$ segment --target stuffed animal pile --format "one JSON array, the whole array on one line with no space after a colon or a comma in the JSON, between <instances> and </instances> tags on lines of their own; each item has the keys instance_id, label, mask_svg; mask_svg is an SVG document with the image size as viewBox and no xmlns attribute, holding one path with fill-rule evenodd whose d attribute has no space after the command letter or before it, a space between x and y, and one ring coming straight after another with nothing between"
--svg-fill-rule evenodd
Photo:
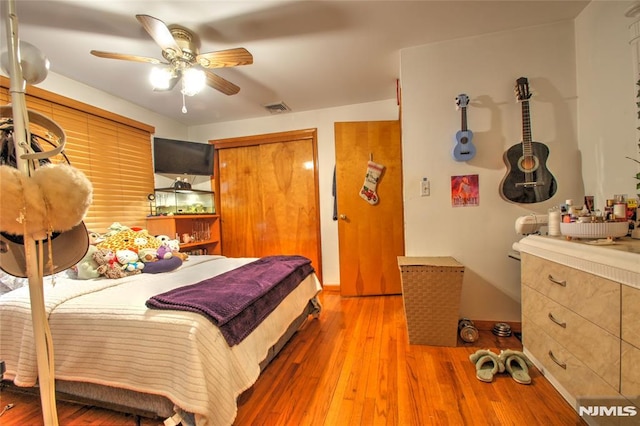
<instances>
[{"instance_id":1,"label":"stuffed animal pile","mask_svg":"<svg viewBox=\"0 0 640 426\"><path fill-rule=\"evenodd\" d=\"M87 279L103 277L115 279L142 273L158 273L171 271L181 266L182 262L188 258L188 254L180 252L179 241L164 235L153 236L143 229L133 229L122 225L116 222L110 226L108 232L102 235L89 230L90 246L86 255L73 269L74 278L81 279Z\"/></svg>"}]
</instances>

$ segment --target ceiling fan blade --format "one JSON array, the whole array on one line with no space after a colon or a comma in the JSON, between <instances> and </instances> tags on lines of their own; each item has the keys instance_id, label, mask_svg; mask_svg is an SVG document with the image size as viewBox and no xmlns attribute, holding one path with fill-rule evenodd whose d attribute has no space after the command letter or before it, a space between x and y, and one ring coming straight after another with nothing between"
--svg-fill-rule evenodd
<instances>
[{"instance_id":1,"label":"ceiling fan blade","mask_svg":"<svg viewBox=\"0 0 640 426\"><path fill-rule=\"evenodd\" d=\"M206 77L206 83L211 87L227 95L233 95L239 92L240 88L234 84L223 78L209 71L205 71Z\"/></svg>"},{"instance_id":2,"label":"ceiling fan blade","mask_svg":"<svg viewBox=\"0 0 640 426\"><path fill-rule=\"evenodd\" d=\"M206 68L218 68L253 64L253 55L244 48L235 48L231 49L206 53L197 55L196 59L200 65Z\"/></svg>"},{"instance_id":3,"label":"ceiling fan blade","mask_svg":"<svg viewBox=\"0 0 640 426\"><path fill-rule=\"evenodd\" d=\"M103 51L91 50L90 53L95 56L103 58L124 60L149 63L154 64L159 64L164 63L156 58L145 57L133 55L116 53L106 52Z\"/></svg>"},{"instance_id":4,"label":"ceiling fan blade","mask_svg":"<svg viewBox=\"0 0 640 426\"><path fill-rule=\"evenodd\" d=\"M166 52L171 52L170 56L181 57L183 52L175 40L169 29L163 21L148 15L138 14L136 17L143 27L160 47Z\"/></svg>"}]
</instances>

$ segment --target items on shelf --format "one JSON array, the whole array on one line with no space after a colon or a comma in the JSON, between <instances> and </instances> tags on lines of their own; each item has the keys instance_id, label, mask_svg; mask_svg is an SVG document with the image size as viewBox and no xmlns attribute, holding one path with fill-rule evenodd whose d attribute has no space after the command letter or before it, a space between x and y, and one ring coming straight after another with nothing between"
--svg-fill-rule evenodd
<instances>
[{"instance_id":1,"label":"items on shelf","mask_svg":"<svg viewBox=\"0 0 640 426\"><path fill-rule=\"evenodd\" d=\"M638 225L638 198L629 198L623 194L616 194L613 198L607 199L602 210L598 209L595 205L593 196L584 196L584 205L578 206L574 205L573 200L567 199L564 204L549 209L549 236L559 236L555 224L558 209L561 215L561 234L569 237L590 238L632 236L634 230ZM552 213L554 221L552 225Z\"/></svg>"},{"instance_id":2,"label":"items on shelf","mask_svg":"<svg viewBox=\"0 0 640 426\"><path fill-rule=\"evenodd\" d=\"M196 219L191 221L191 232L185 232L180 235L176 234L175 238L183 244L195 243L203 241L208 241L211 239L211 235L210 222L207 220L198 220Z\"/></svg>"},{"instance_id":3,"label":"items on shelf","mask_svg":"<svg viewBox=\"0 0 640 426\"><path fill-rule=\"evenodd\" d=\"M191 190L192 188L191 184L188 182L186 177L181 180L179 177L176 177L176 181L174 182L173 187L175 189L182 189Z\"/></svg>"},{"instance_id":4,"label":"items on shelf","mask_svg":"<svg viewBox=\"0 0 640 426\"><path fill-rule=\"evenodd\" d=\"M566 200L564 204L560 206L563 223L580 222L620 222L633 221L637 220L637 212L638 200L634 198L627 198L627 196L622 194L616 194L613 198L607 199L603 210L602 211L594 207L594 201L593 196L585 196L585 203L581 206L573 206L573 200Z\"/></svg>"},{"instance_id":5,"label":"items on shelf","mask_svg":"<svg viewBox=\"0 0 640 426\"><path fill-rule=\"evenodd\" d=\"M175 187L178 183L177 179L173 186L165 188L155 188L155 215L159 216L168 215L179 215L184 214L188 215L201 214L215 214L215 205L214 192L189 188L189 189L184 188L178 189Z\"/></svg>"},{"instance_id":6,"label":"items on shelf","mask_svg":"<svg viewBox=\"0 0 640 426\"><path fill-rule=\"evenodd\" d=\"M216 215L164 215L149 217L147 219L147 228L152 235L167 235L174 239L178 243L181 251L190 254L221 254L220 235L220 217Z\"/></svg>"}]
</instances>

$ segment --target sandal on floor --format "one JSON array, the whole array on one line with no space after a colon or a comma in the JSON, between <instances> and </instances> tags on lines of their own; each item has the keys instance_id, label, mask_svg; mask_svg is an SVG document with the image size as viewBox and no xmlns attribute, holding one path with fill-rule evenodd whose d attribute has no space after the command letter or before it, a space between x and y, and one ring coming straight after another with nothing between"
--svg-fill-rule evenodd
<instances>
[{"instance_id":1,"label":"sandal on floor","mask_svg":"<svg viewBox=\"0 0 640 426\"><path fill-rule=\"evenodd\" d=\"M478 380L489 383L493 381L493 378L496 373L504 371L504 365L496 354L488 350L478 350L477 352L469 356L470 361L475 364L476 370L476 376Z\"/></svg>"},{"instance_id":2,"label":"sandal on floor","mask_svg":"<svg viewBox=\"0 0 640 426\"><path fill-rule=\"evenodd\" d=\"M502 350L499 356L500 361L504 364L506 370L517 383L524 384L531 384L531 378L528 372L528 367L532 365L531 361L527 358L525 354L519 351L509 350Z\"/></svg>"}]
</instances>

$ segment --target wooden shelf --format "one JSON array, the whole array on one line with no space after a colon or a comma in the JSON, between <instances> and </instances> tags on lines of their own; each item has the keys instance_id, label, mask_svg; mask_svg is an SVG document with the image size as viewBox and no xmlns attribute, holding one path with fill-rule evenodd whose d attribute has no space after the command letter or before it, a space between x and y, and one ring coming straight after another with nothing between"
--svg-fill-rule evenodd
<instances>
[{"instance_id":1,"label":"wooden shelf","mask_svg":"<svg viewBox=\"0 0 640 426\"><path fill-rule=\"evenodd\" d=\"M211 245L218 244L220 240L202 240L204 241L199 241L187 243L180 243L180 248L182 249L186 249L200 247L204 245Z\"/></svg>"},{"instance_id":2,"label":"wooden shelf","mask_svg":"<svg viewBox=\"0 0 640 426\"><path fill-rule=\"evenodd\" d=\"M220 230L220 216L208 214L194 214L192 215L180 215L152 216L147 218L147 230L152 235L165 235L183 241L183 234L194 235L199 233L209 238L205 240L180 244L181 251L193 253L201 249L207 254L221 255Z\"/></svg>"}]
</instances>

